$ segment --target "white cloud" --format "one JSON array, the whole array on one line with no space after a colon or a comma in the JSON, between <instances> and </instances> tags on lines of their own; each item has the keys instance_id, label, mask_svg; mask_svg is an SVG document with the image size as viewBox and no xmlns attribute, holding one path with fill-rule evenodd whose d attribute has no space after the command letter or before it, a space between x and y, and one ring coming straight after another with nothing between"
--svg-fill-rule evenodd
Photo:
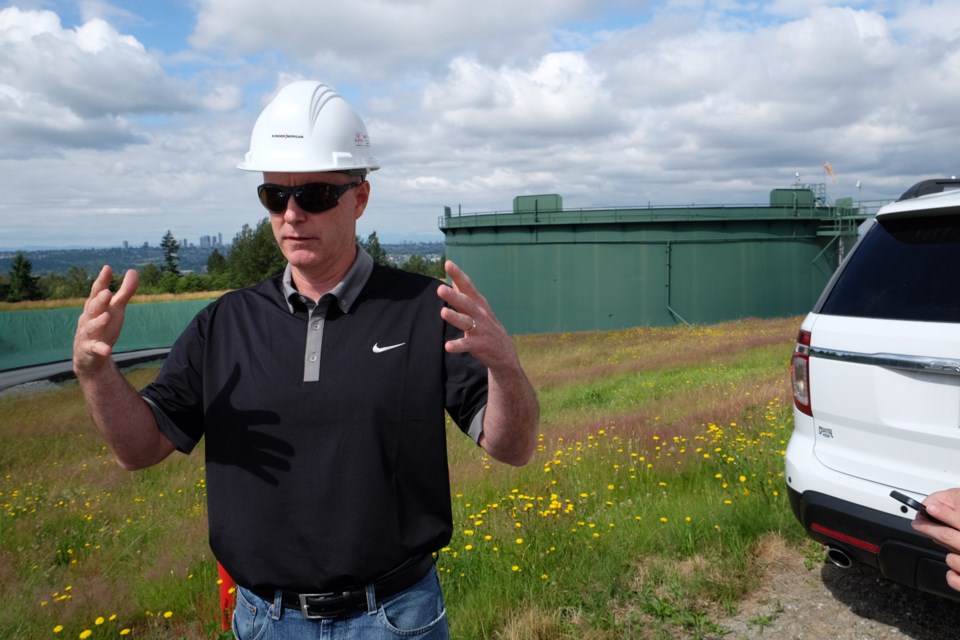
<instances>
[{"instance_id":1,"label":"white cloud","mask_svg":"<svg viewBox=\"0 0 960 640\"><path fill-rule=\"evenodd\" d=\"M131 142L137 137L125 115L190 109L194 101L182 83L170 79L137 39L120 34L103 20L93 19L73 29L64 29L57 15L48 11L24 11L11 7L0 10L0 77L5 87L3 98L6 107L0 113L0 130L15 132L15 137L25 144L21 151L38 144L40 148L79 146L110 147Z\"/></svg>"},{"instance_id":2,"label":"white cloud","mask_svg":"<svg viewBox=\"0 0 960 640\"><path fill-rule=\"evenodd\" d=\"M83 118L68 107L50 103L43 95L25 92L13 86L0 84L0 136L5 142L0 148L0 157L21 158L25 156L58 154L65 147L115 147L139 142L143 140L131 132L125 118L119 116L105 115L93 118Z\"/></svg>"},{"instance_id":3,"label":"white cloud","mask_svg":"<svg viewBox=\"0 0 960 640\"><path fill-rule=\"evenodd\" d=\"M297 78L329 81L349 98L366 122L384 169L373 174L373 199L358 228L364 236L375 229L382 240L416 236L442 239L436 225L445 205L469 211L509 210L514 196L526 193L560 193L568 207L677 203L764 202L771 188L791 183L796 170L809 182L820 181L823 162L829 160L839 179L830 196L850 195L860 179L865 199L894 197L919 178L955 173L953 142L960 134L954 113L960 100L960 41L953 0L660 1L648 8L631 1L546 0L452 3L441 0L373 0L337 9L297 0L198 0L194 15L179 15L176 25L196 25L189 50L166 50L149 37L160 29L156 13L149 20L100 0L83 1L83 23L65 28L56 12L0 9L0 168L11 187L0 207L0 246L45 231L14 214L26 208L70 240L98 244L155 241L170 227L179 238L222 232L226 238L265 215L252 195L258 176L236 171L257 112L278 88Z\"/></svg>"},{"instance_id":4,"label":"white cloud","mask_svg":"<svg viewBox=\"0 0 960 640\"><path fill-rule=\"evenodd\" d=\"M328 4L303 2L299 0L276 0L266 3L255 0L201 0L192 43L199 48L221 49L240 56L268 49L279 50L297 60L306 61L325 71L328 80L346 77L347 73L361 73L368 77L380 77L414 65L443 66L446 59L457 52L470 51L496 62L519 58L550 46L552 25L596 10L589 0L530 0L520 3L509 0L491 0L480 3L450 2L446 0L369 0L333 9Z\"/></svg>"},{"instance_id":5,"label":"white cloud","mask_svg":"<svg viewBox=\"0 0 960 640\"><path fill-rule=\"evenodd\" d=\"M206 95L199 97L199 102L205 108L212 111L226 112L238 109L243 103L243 97L242 90L235 84L220 84L211 88Z\"/></svg>"},{"instance_id":6,"label":"white cloud","mask_svg":"<svg viewBox=\"0 0 960 640\"><path fill-rule=\"evenodd\" d=\"M609 132L617 127L619 118L609 103L609 95L603 87L603 76L593 71L580 53L547 53L530 70L512 67L490 68L462 58L452 61L449 75L425 88L423 104L426 111L434 113L456 130L479 136L494 135L503 139L522 143L520 139L545 136L586 138Z\"/></svg>"},{"instance_id":7,"label":"white cloud","mask_svg":"<svg viewBox=\"0 0 960 640\"><path fill-rule=\"evenodd\" d=\"M656 183L663 203L679 188L692 193L704 174L712 177L714 199L744 195L746 183L757 196L796 169L809 173L828 159L849 172L907 171L911 176L932 166L923 156L942 158L947 151L942 137L946 131L958 133L946 105L956 104L957 44L897 39L884 15L848 7L817 7L800 19L761 21L733 26L728 22L701 22L699 15L679 13L663 14L648 23L615 35L588 53L591 66L607 71L603 85L634 131L621 139L624 155L642 166L641 180ZM913 167L883 167L881 158L890 159L890 144L895 146L898 164L908 156L918 163ZM630 176L629 167L620 167L619 175ZM940 77L944 86L935 86L931 79Z\"/></svg>"},{"instance_id":8,"label":"white cloud","mask_svg":"<svg viewBox=\"0 0 960 640\"><path fill-rule=\"evenodd\" d=\"M115 23L117 22L130 23L142 23L143 19L136 15L133 11L119 7L112 3L105 0L79 0L77 4L84 21L86 22L97 19Z\"/></svg>"}]
</instances>

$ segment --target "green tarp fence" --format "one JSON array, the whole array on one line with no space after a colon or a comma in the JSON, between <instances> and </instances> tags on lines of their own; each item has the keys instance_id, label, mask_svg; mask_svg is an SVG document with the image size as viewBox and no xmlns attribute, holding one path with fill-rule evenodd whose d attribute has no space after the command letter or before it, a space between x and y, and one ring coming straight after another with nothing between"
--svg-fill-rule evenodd
<instances>
[{"instance_id":1,"label":"green tarp fence","mask_svg":"<svg viewBox=\"0 0 960 640\"><path fill-rule=\"evenodd\" d=\"M72 344L81 307L55 309L0 311L0 371L70 360L72 356ZM132 304L127 307L123 330L115 349L117 353L170 347L197 312L210 303L210 299L202 300Z\"/></svg>"}]
</instances>

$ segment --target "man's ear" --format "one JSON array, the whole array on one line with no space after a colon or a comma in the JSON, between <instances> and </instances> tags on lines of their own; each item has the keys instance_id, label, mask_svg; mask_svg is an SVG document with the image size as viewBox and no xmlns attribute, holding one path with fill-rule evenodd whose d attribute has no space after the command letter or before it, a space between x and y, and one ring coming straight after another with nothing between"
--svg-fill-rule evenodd
<instances>
[{"instance_id":1,"label":"man's ear","mask_svg":"<svg viewBox=\"0 0 960 640\"><path fill-rule=\"evenodd\" d=\"M370 192L370 183L365 180L354 189L356 205L355 208L355 220L361 218L369 200Z\"/></svg>"}]
</instances>

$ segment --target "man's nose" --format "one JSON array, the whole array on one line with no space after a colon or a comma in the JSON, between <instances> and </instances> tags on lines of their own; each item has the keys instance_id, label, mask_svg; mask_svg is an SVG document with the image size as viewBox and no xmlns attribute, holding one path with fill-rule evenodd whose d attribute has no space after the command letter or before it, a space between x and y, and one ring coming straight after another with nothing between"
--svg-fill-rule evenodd
<instances>
[{"instance_id":1,"label":"man's nose","mask_svg":"<svg viewBox=\"0 0 960 640\"><path fill-rule=\"evenodd\" d=\"M285 210L283 214L284 220L289 223L300 222L304 220L309 214L300 208L297 204L294 197L290 196L287 201Z\"/></svg>"}]
</instances>

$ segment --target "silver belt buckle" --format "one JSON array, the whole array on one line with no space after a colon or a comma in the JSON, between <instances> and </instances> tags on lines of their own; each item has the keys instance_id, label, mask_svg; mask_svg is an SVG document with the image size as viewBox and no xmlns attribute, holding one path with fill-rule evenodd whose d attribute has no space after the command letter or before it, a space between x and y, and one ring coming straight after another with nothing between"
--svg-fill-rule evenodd
<instances>
[{"instance_id":1,"label":"silver belt buckle","mask_svg":"<svg viewBox=\"0 0 960 640\"><path fill-rule=\"evenodd\" d=\"M298 594L301 613L304 619L314 620L329 619L337 618L348 611L345 605L333 610L322 613L312 613L310 610L311 604L306 601L310 598L330 598L341 594L330 592L325 593L303 594ZM321 606L317 602L314 606Z\"/></svg>"}]
</instances>

